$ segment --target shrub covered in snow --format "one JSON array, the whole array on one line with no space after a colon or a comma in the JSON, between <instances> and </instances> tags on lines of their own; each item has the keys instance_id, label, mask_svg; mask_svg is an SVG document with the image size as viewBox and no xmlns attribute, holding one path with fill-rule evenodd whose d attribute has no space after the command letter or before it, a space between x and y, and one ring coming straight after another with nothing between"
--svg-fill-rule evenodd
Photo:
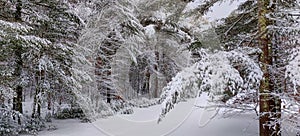
<instances>
[{"instance_id":1,"label":"shrub covered in snow","mask_svg":"<svg viewBox=\"0 0 300 136\"><path fill-rule=\"evenodd\" d=\"M18 135L21 133L33 134L37 134L38 131L42 130L45 126L45 122L43 119L37 118L32 118L28 116L22 114L16 111L3 108L1 108L0 111L0 135L6 136L5 135L11 136Z\"/></svg>"},{"instance_id":2,"label":"shrub covered in snow","mask_svg":"<svg viewBox=\"0 0 300 136\"><path fill-rule=\"evenodd\" d=\"M156 104L158 104L158 99L152 98L154 99L150 99L143 97L139 98L133 99L129 101L130 105L134 106L135 107L144 108L155 105Z\"/></svg>"},{"instance_id":3,"label":"shrub covered in snow","mask_svg":"<svg viewBox=\"0 0 300 136\"><path fill-rule=\"evenodd\" d=\"M71 108L66 108L62 109L56 113L55 113L54 117L58 119L62 119L77 118L81 118L85 117L85 114L84 114L82 109L79 107L73 107Z\"/></svg>"}]
</instances>

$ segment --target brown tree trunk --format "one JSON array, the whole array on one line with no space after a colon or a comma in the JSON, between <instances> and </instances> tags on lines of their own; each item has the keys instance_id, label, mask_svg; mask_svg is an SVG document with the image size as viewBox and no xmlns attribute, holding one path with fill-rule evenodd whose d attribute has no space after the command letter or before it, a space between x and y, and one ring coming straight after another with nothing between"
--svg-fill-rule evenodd
<instances>
[{"instance_id":1,"label":"brown tree trunk","mask_svg":"<svg viewBox=\"0 0 300 136\"><path fill-rule=\"evenodd\" d=\"M280 100L279 98L273 95L275 93L274 88L274 83L270 77L272 74L270 70L270 66L272 65L272 56L271 58L272 51L272 47L271 36L268 32L267 27L273 23L267 16L270 13L274 10L274 5L270 5L270 0L258 0L258 28L260 33L259 42L260 47L262 51L262 53L260 57L261 67L263 74L263 78L260 85L259 94L259 103L260 111L259 109L260 114L259 123L259 130L260 136L276 136L280 135L280 128L279 124L277 124L270 126L266 126L271 122L276 121L281 117L276 114L277 113L281 112L277 110L276 107L281 106L277 104L279 104Z\"/></svg>"}]
</instances>

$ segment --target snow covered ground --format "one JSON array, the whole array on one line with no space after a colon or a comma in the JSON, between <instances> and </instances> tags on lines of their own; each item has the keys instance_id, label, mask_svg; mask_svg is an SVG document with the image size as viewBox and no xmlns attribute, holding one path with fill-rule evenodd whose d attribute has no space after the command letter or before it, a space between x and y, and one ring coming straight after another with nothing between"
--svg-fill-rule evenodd
<instances>
[{"instance_id":1,"label":"snow covered ground","mask_svg":"<svg viewBox=\"0 0 300 136\"><path fill-rule=\"evenodd\" d=\"M258 135L258 121L254 119L255 117L255 113L244 114L243 116L234 116L234 118L230 118L224 119L217 116L204 127L200 127L199 122L201 118L207 119L209 117L202 114L205 109L194 107L195 104L203 103L203 98L198 100L192 99L179 103L158 125L157 120L161 109L161 105L157 105L147 108L134 108L134 114L128 115L118 115L106 118L107 119L100 119L92 123L82 123L78 120L56 120L52 123L59 129L50 131L45 130L38 134L42 136L82 136L86 135L91 136L107 136L105 135L114 136L161 136L159 135L178 136L186 135L193 136L199 136L199 134L207 136L249 136Z\"/></svg>"},{"instance_id":2,"label":"snow covered ground","mask_svg":"<svg viewBox=\"0 0 300 136\"><path fill-rule=\"evenodd\" d=\"M54 120L52 124L56 126L58 128L55 130L45 130L39 133L38 135L45 136L106 136L105 134L100 131L90 123L81 123L80 120L74 119L67 119L65 120Z\"/></svg>"}]
</instances>

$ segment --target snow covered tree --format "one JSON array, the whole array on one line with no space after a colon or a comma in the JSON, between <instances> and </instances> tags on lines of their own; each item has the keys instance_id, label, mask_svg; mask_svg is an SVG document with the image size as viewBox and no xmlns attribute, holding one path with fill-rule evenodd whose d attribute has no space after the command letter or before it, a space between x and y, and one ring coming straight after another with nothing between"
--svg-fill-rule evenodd
<instances>
[{"instance_id":1,"label":"snow covered tree","mask_svg":"<svg viewBox=\"0 0 300 136\"><path fill-rule=\"evenodd\" d=\"M258 19L257 18L257 1L248 0L246 1L241 3L236 10L235 10L227 17L223 19L218 20L217 26L216 27L216 31L219 36L220 34L220 39L222 43L223 43L226 50L231 50L238 47L248 46L253 47L257 44L257 35L258 31L257 26Z\"/></svg>"},{"instance_id":2,"label":"snow covered tree","mask_svg":"<svg viewBox=\"0 0 300 136\"><path fill-rule=\"evenodd\" d=\"M276 119L270 122L276 122L274 126L278 126L278 127L275 133L279 133L279 125L287 118L280 118L282 113L287 112L280 109L281 100L286 101L291 98L285 96L286 92L283 86L286 86L285 79L284 75L285 75L284 69L287 64L287 59L289 55L289 50L295 47L296 40L298 42L296 31L298 30L292 30L287 26L298 26L298 22L296 18L289 12L296 12L297 5L296 1L276 1L273 6L268 6L267 8L269 12L260 17L265 17L262 21L266 20L267 29L264 30L267 32L260 32L260 29L250 28L255 25L260 19L256 16L257 9L262 9L258 5L257 1L247 1L242 4L238 8L231 17L227 18L227 20L234 20L231 22L227 22L229 26L228 27L222 26L227 31L223 31L223 35L229 41L224 44L230 45L230 43L231 47L246 46L252 46L261 45L260 36L266 35L269 42L269 46L270 50L267 52L269 56L268 60L270 64L267 65L269 70L270 80L270 84L273 95L271 97L269 101L271 106L272 111Z\"/></svg>"},{"instance_id":3,"label":"snow covered tree","mask_svg":"<svg viewBox=\"0 0 300 136\"><path fill-rule=\"evenodd\" d=\"M108 3L99 14L96 14L89 20L88 27L82 37L82 42L88 42L88 44L82 43L89 47L90 45L91 49L97 50L98 56L91 56L94 60L95 64L98 77L97 76L100 89L102 88L102 93L106 94L107 86L111 89L111 93L122 92L122 94L129 98L136 95L131 90L127 90L128 87L122 87L128 83L129 76L123 74L128 74L127 70L133 65L136 65L138 56L145 54L153 53L152 59L158 59L163 58L163 54L170 55L167 52L163 53L159 50L167 51L169 47L174 51L176 49L169 46L177 46L176 48L184 48L180 47L181 43L188 42L188 37L186 33L181 30L176 24L172 20L167 18L164 8L160 9L156 7L158 2L142 1L139 2L135 1L120 1L112 3L108 1ZM158 70L162 65L157 66L154 68L157 62L153 60L150 65L152 68L151 70L150 83L159 75L156 75ZM148 9L152 11L150 12L143 8L139 8L145 4L156 8L152 9ZM158 57L154 57L155 52L159 51ZM117 14L115 14L115 10L121 11ZM152 85L152 90L158 90ZM104 73L107 70L108 75ZM157 96L158 92L153 94ZM176 15L172 13L170 16ZM125 63L129 62L129 65ZM169 70L165 70L166 73Z\"/></svg>"},{"instance_id":4,"label":"snow covered tree","mask_svg":"<svg viewBox=\"0 0 300 136\"><path fill-rule=\"evenodd\" d=\"M32 32L33 28L23 23L21 13L22 7L21 9L22 4L20 0L15 3L17 4L16 8L10 8L14 3L5 3L7 7L3 8L14 11L16 12L15 19L11 19L10 17L5 17L1 18L1 54L4 54L1 61L5 64L0 66L3 70L1 73L1 78L4 81L1 84L2 107L1 111L1 118L7 125L11 125L11 127L1 126L1 133L6 134L17 134L21 131L30 131L33 129L26 129L27 125L28 118L23 115L22 101L24 93L24 88L28 85L27 73L25 65L29 63L24 55L29 52L34 52L42 47L46 46L51 42L47 40L30 34ZM15 121L17 119L18 124L13 125Z\"/></svg>"},{"instance_id":5,"label":"snow covered tree","mask_svg":"<svg viewBox=\"0 0 300 136\"><path fill-rule=\"evenodd\" d=\"M221 95L214 100L225 102L226 107L232 108L243 107L245 110L250 108L242 106L247 103L251 103L250 109L256 110L255 105L260 104L261 115L259 114L261 121L260 135L279 135L286 128L281 128L280 125L290 119L287 118L299 119L294 114L297 110L299 105L295 99L299 95L291 95L289 89L282 86L293 86L293 84L287 82L289 78L286 73L286 68L291 68L289 64L295 65L289 61L294 59L285 59L298 49L293 49L297 44L298 38L297 29L291 29L289 26L294 26L297 28L299 23L298 17L294 14L298 12L296 1L277 1L272 3L269 1L252 1L250 0L242 3L238 10L236 11L226 20L228 24L224 26L220 23L223 28L217 30L223 34L220 38L224 39L226 49L231 52L242 46L250 46L262 49L251 54L247 53L251 59L246 61L237 63L239 65L226 69L227 73L220 74L218 77L222 77L221 75L227 75L232 78L226 82L221 82L206 80L202 79L208 75L214 74L213 70L207 73L195 74L198 80L192 82L200 82L200 91L206 90L210 90L215 87L211 84L217 83L220 88L215 90L223 90L219 93L209 93L213 96L217 94ZM178 97L182 89L190 84L180 84L176 89L168 90L167 88L173 88L171 83L165 88L166 92L161 98L166 98L163 104L165 107L162 112L161 117L163 117L173 106L177 101L174 104L174 99L180 99ZM253 80L241 80L251 71L260 71L261 69L263 73L263 78L259 76L255 80L258 84L248 92L237 90L248 90L244 87L239 87L239 84L243 84L247 83L252 84ZM218 1L210 1L199 6L198 10L203 13L212 5ZM252 66L256 64L256 70L244 71L240 70L244 69L239 66L252 61ZM289 103L293 103L288 108L280 105L282 102ZM230 74L231 69L239 70L238 75ZM243 55L241 58L247 57L245 48L241 48ZM268 93L264 92L257 95L259 91L258 86L260 86L260 91L269 90ZM297 123L293 123L289 128L296 129ZM215 58L209 58L212 64ZM212 69L218 69L211 64ZM185 78L178 75L178 78ZM186 93L191 92L185 89ZM175 79L170 83L176 82ZM256 23L259 27L256 28ZM236 82L229 82L231 80ZM227 86L223 88L222 85ZM295 54L293 56L297 58ZM231 90L229 92L225 90ZM264 47L260 45L265 45ZM253 55L256 57L251 57ZM258 55L260 59L258 60Z\"/></svg>"},{"instance_id":6,"label":"snow covered tree","mask_svg":"<svg viewBox=\"0 0 300 136\"><path fill-rule=\"evenodd\" d=\"M127 100L143 97L152 98L158 97L163 86L167 84L175 74L179 70L189 65L189 53L186 49L193 40L186 27L189 25L185 23L183 10L187 2L181 1L139 1L127 0L125 1L90 1L87 8L81 5L76 10L77 14L81 10L86 11L87 15L80 13L86 22L86 26L79 41L80 46L89 50L84 50L84 56L89 59L92 66L85 66L85 70L92 77L94 82L85 84L81 93L83 99L88 107L89 113L94 114L111 114L111 110L107 106L115 107L114 99L118 96ZM179 9L173 6L176 3L180 3ZM99 7L95 8L91 5L98 5ZM103 103L104 100L110 104ZM148 8L143 8L146 4ZM135 75L139 71L139 76ZM145 64L144 60L148 62Z\"/></svg>"},{"instance_id":7,"label":"snow covered tree","mask_svg":"<svg viewBox=\"0 0 300 136\"><path fill-rule=\"evenodd\" d=\"M68 4L61 1L0 1L3 7L1 11L1 40L1 70L1 79L5 79L1 83L1 103L5 107L3 114L10 113L14 113L13 119L14 120L19 118L19 128L15 131L9 131L17 133L21 131L36 131L40 126L33 126L34 124L39 125L36 121L43 117L42 110L47 107L49 113L51 109L54 114L57 110L54 103L69 103L76 106L76 99L75 95L76 90L80 89L80 85L85 79L74 76L79 73L85 73L74 67L74 63L83 63L87 60L81 56L77 51L77 40L79 35L79 31L82 27L83 22L71 9ZM25 101L21 98L29 99L33 96L33 106L30 119L27 114L22 114L24 110L21 105ZM16 14L16 16L9 16L11 12ZM31 110L26 108L26 113ZM5 116L1 116L1 119L5 119ZM17 90L12 93L11 90ZM5 122L9 124L12 122Z\"/></svg>"}]
</instances>

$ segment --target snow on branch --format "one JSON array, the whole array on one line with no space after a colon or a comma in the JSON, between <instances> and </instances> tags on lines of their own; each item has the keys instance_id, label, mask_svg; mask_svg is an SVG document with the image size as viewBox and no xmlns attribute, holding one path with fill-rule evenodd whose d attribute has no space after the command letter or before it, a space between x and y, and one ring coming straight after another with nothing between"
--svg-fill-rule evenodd
<instances>
[{"instance_id":1,"label":"snow on branch","mask_svg":"<svg viewBox=\"0 0 300 136\"><path fill-rule=\"evenodd\" d=\"M198 74L198 62L190 67L186 68L177 74L167 86L163 88L163 93L160 100L164 100L162 102L162 111L159 118L158 123L162 120L169 111L174 108L174 106L178 101L179 98L185 96L195 97L197 92L197 81L199 80L196 75L197 72Z\"/></svg>"},{"instance_id":2,"label":"snow on branch","mask_svg":"<svg viewBox=\"0 0 300 136\"><path fill-rule=\"evenodd\" d=\"M295 48L291 51L290 60L287 66L286 65L286 70L285 77L293 84L294 94L295 94L299 93L297 89L300 85L300 77L299 79L300 75L300 48L298 47L299 48Z\"/></svg>"},{"instance_id":3,"label":"snow on branch","mask_svg":"<svg viewBox=\"0 0 300 136\"><path fill-rule=\"evenodd\" d=\"M12 32L23 32L25 33L32 29L33 28L20 23L14 23L1 20L0 21L0 26L1 30Z\"/></svg>"},{"instance_id":4,"label":"snow on branch","mask_svg":"<svg viewBox=\"0 0 300 136\"><path fill-rule=\"evenodd\" d=\"M229 52L221 51L214 53L203 53L206 54L202 59L190 67L184 69L183 71L179 72L165 88L163 88L163 94L161 95L162 107L162 111L159 118L158 122L160 122L170 110L174 108L180 98L186 98L196 96L196 94L200 94L207 91L210 97L210 101L220 102L224 104L229 105L246 98L248 96L244 94L251 94L257 90L258 90L260 81L262 78L262 72L259 66L249 55L254 52L258 53L261 51L251 48L244 48L235 50Z\"/></svg>"}]
</instances>

